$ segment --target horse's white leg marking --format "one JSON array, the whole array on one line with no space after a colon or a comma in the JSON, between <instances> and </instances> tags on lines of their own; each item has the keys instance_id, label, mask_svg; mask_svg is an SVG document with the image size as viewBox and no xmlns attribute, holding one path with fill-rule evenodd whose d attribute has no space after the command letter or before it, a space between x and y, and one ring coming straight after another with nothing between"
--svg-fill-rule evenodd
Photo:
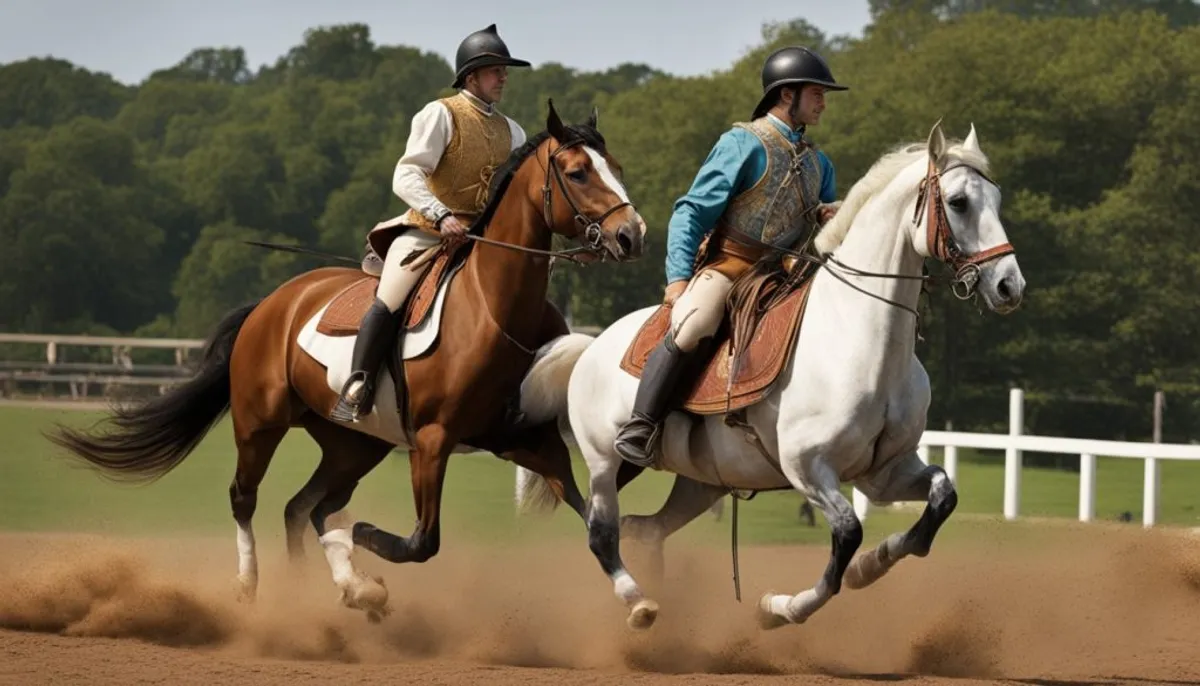
<instances>
[{"instance_id":1,"label":"horse's white leg marking","mask_svg":"<svg viewBox=\"0 0 1200 686\"><path fill-rule=\"evenodd\" d=\"M609 460L597 465L598 460L589 459L588 464L591 471L590 488L591 493L588 520L589 547L613 583L615 595L631 609L627 622L633 629L645 629L652 625L658 614L658 604L646 598L637 583L621 561L619 549L620 527L616 480L619 461Z\"/></svg>"},{"instance_id":2,"label":"horse's white leg marking","mask_svg":"<svg viewBox=\"0 0 1200 686\"><path fill-rule=\"evenodd\" d=\"M879 580L900 560L910 555L923 557L928 554L937 531L955 509L957 502L957 496L954 486L943 469L936 465L926 466L914 452L896 461L890 473L874 475L868 479L861 480L857 487L873 500L883 502L927 500L928 504L917 523L906 532L891 534L876 548L861 555L852 562L845 575L845 584L852 589L863 588Z\"/></svg>"},{"instance_id":3,"label":"horse's white leg marking","mask_svg":"<svg viewBox=\"0 0 1200 686\"><path fill-rule=\"evenodd\" d=\"M383 585L363 574L354 567L351 559L354 547L351 530L347 528L329 529L319 537L331 570L333 581L342 591L341 601L351 608L367 609L369 617L376 619L371 613L379 611L386 606L388 592Z\"/></svg>"},{"instance_id":4,"label":"horse's white leg marking","mask_svg":"<svg viewBox=\"0 0 1200 686\"><path fill-rule=\"evenodd\" d=\"M241 599L251 601L256 597L258 581L258 569L255 539L251 523L247 521L237 523L238 572L237 578L241 588Z\"/></svg>"},{"instance_id":5,"label":"horse's white leg marking","mask_svg":"<svg viewBox=\"0 0 1200 686\"><path fill-rule=\"evenodd\" d=\"M839 592L845 570L862 540L863 534L862 527L849 500L841 493L838 475L822 458L816 457L809 464L808 484L792 475L791 462L785 468L788 477L822 512L830 526L833 540L830 563L815 586L793 596L769 593L761 597L759 604L760 625L764 628L775 628L788 623L802 623Z\"/></svg>"}]
</instances>

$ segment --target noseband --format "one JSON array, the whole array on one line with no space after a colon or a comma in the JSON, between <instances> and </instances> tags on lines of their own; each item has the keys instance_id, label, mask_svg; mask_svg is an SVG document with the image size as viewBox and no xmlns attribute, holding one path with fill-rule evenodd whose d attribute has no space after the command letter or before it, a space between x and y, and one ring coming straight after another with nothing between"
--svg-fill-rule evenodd
<instances>
[{"instance_id":1,"label":"noseband","mask_svg":"<svg viewBox=\"0 0 1200 686\"><path fill-rule=\"evenodd\" d=\"M966 166L962 163L949 166L939 172L932 158L929 163L927 174L920 184L917 202L914 212L913 223L918 225L922 208L926 210L926 224L927 244L929 255L950 266L954 273L950 288L957 298L966 300L973 295L979 280L981 265L1004 256L1015 253L1014 246L1006 242L971 255L965 254L958 245L951 232L940 183L941 175L953 169ZM999 188L998 184L980 170L970 167L985 180Z\"/></svg>"}]
</instances>

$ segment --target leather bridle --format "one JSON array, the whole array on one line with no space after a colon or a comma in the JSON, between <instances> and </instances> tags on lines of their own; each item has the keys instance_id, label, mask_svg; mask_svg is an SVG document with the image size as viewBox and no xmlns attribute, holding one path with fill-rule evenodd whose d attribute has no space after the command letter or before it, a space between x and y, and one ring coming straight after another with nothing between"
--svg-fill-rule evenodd
<instances>
[{"instance_id":1,"label":"leather bridle","mask_svg":"<svg viewBox=\"0 0 1200 686\"><path fill-rule=\"evenodd\" d=\"M581 230L572 237L578 239L582 245L564 250L542 250L489 239L477 234L470 233L465 237L476 241L523 252L564 259L581 264L588 263L576 256L581 253L597 256L600 261L604 261L609 254L604 245L603 222L615 212L625 207L635 207L630 201L621 201L611 207L594 220L581 210L569 191L561 170L557 163L556 156L564 150L585 144L584 138L575 138L562 143L547 155L547 163L545 167L545 178L542 190L543 200L543 217L547 227L554 227L552 202L553 194L551 179L552 174L574 215L573 219Z\"/></svg>"},{"instance_id":2,"label":"leather bridle","mask_svg":"<svg viewBox=\"0 0 1200 686\"><path fill-rule=\"evenodd\" d=\"M598 255L603 260L607 253L603 245L604 238L601 226L606 219L617 211L625 207L635 207L630 201L621 201L609 208L597 218L593 219L581 211L568 189L561 170L556 161L556 156L565 149L584 144L583 138L577 138L560 144L558 148L548 154L545 180L543 188L543 209L544 219L548 227L553 227L551 172L574 215L573 219L580 230L576 235L585 250Z\"/></svg>"},{"instance_id":3,"label":"leather bridle","mask_svg":"<svg viewBox=\"0 0 1200 686\"><path fill-rule=\"evenodd\" d=\"M926 176L921 182L913 218L914 225L919 223L922 207L926 210L925 217L928 252L931 256L948 265L955 272L951 282L952 290L957 297L965 300L973 295L979 280L981 265L1004 256L1015 253L1015 249L1009 241L968 256L963 252L953 237L945 207L940 181L941 176L952 169L968 166L960 163L939 171L931 158ZM970 166L980 177L999 188L998 184L979 169Z\"/></svg>"}]
</instances>

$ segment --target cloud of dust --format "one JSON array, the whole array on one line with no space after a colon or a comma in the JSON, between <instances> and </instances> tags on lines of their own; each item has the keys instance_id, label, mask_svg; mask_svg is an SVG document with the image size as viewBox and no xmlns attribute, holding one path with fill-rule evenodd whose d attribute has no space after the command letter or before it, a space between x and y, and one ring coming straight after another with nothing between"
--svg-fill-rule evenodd
<instances>
[{"instance_id":1,"label":"cloud of dust","mask_svg":"<svg viewBox=\"0 0 1200 686\"><path fill-rule=\"evenodd\" d=\"M1071 676L1100 673L1145 675L1158 661L1135 657L1139 650L1158 650L1169 637L1200 635L1200 541L1167 533L1092 529L1061 535L1038 547L936 548L928 558L905 560L876 585L861 591L845 590L805 624L762 633L754 622L755 601L766 590L797 592L813 584L823 571L829 552L821 547L742 549L743 603L734 601L727 551L669 545L666 578L646 589L662 606L658 623L649 632L635 633L625 627L625 613L583 540L576 545L527 544L504 549L445 545L441 555L422 565L390 565L361 552L355 559L363 570L387 580L393 613L380 624L369 624L362 613L340 607L322 555L313 545L300 570L290 570L276 546L260 548L261 583L258 603L236 603L233 580L236 560L233 541L175 542L164 550L147 541L77 541L6 546L19 551L0 563L0 627L12 630L133 639L177 647L201 647L233 655L355 663L453 659L500 665L658 673L879 675L914 674L974 678ZM642 568L635 548L625 544L625 556L635 574Z\"/></svg>"}]
</instances>

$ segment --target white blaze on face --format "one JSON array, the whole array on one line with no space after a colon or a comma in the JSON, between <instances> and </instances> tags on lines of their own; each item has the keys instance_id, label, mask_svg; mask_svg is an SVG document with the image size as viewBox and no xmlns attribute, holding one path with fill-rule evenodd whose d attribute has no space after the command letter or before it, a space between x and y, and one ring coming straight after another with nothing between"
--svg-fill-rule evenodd
<instances>
[{"instance_id":1,"label":"white blaze on face","mask_svg":"<svg viewBox=\"0 0 1200 686\"><path fill-rule=\"evenodd\" d=\"M587 146L583 147L591 159L594 167L604 182L619 198L621 202L630 202L628 194L622 183L618 180L604 156ZM639 214L639 225L640 233L644 238L646 231L646 227Z\"/></svg>"},{"instance_id":2,"label":"white blaze on face","mask_svg":"<svg viewBox=\"0 0 1200 686\"><path fill-rule=\"evenodd\" d=\"M617 194L622 202L629 202L629 198L626 190L612 171L604 156L603 156L588 146L583 147L591 159L595 168L606 185Z\"/></svg>"}]
</instances>

